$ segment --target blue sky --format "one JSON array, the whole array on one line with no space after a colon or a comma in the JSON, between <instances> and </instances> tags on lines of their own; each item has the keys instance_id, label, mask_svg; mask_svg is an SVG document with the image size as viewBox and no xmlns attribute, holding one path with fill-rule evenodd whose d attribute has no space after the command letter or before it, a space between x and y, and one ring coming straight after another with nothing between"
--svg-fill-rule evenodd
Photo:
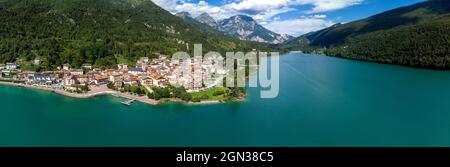
<instances>
[{"instance_id":1,"label":"blue sky","mask_svg":"<svg viewBox=\"0 0 450 167\"><path fill-rule=\"evenodd\" d=\"M185 11L191 13L194 17L206 11L217 20L224 19L234 15L243 14L253 17L258 23L275 32L282 34L287 34L297 36L313 31L319 30L340 22L344 23L363 18L388 10L424 1L426 0L153 0L156 4L173 13L181 12Z\"/></svg>"}]
</instances>

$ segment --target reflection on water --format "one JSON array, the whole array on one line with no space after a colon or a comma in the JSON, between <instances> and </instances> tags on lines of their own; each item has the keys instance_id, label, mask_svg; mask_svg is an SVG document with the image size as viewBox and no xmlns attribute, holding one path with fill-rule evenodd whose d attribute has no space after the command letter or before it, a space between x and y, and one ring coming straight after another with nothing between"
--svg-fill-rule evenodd
<instances>
[{"instance_id":1,"label":"reflection on water","mask_svg":"<svg viewBox=\"0 0 450 167\"><path fill-rule=\"evenodd\" d=\"M0 141L0 146L450 146L450 86L450 72L426 70L347 60L329 57L300 54L291 54L280 58L280 95L273 99L260 99L260 90L256 88L248 88L249 97L244 102L207 105L168 104L153 106L140 103L136 103L129 107L119 104L124 100L110 96L98 97L91 99L75 99L58 95L53 93L14 87L0 86Z\"/></svg>"}]
</instances>

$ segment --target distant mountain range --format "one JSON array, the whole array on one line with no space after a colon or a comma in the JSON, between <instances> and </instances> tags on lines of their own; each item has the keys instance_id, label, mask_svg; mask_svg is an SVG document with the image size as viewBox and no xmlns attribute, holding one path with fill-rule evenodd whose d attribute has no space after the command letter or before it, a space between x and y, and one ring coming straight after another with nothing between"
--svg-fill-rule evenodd
<instances>
[{"instance_id":1,"label":"distant mountain range","mask_svg":"<svg viewBox=\"0 0 450 167\"><path fill-rule=\"evenodd\" d=\"M300 50L308 52L317 52L340 57L378 62L424 68L445 69L450 69L450 4L448 0L429 0L427 1L381 13L368 18L344 24L337 24L325 29L303 35L281 46L283 50Z\"/></svg>"},{"instance_id":2,"label":"distant mountain range","mask_svg":"<svg viewBox=\"0 0 450 167\"><path fill-rule=\"evenodd\" d=\"M271 31L265 28L259 24L252 18L248 16L243 15L239 15L235 16L219 21L217 21L208 14L204 13L194 18L197 21L214 29L225 33L241 40L267 43L274 44L280 44L295 38L286 34L278 34ZM185 20L190 21L192 20L192 16L186 12L182 12L175 14L179 17Z\"/></svg>"}]
</instances>

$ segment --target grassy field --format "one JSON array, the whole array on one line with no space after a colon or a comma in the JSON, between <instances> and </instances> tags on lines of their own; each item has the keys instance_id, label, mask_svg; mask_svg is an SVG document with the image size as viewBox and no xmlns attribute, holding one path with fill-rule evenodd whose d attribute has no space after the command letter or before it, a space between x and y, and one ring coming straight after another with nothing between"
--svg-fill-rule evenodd
<instances>
[{"instance_id":1,"label":"grassy field","mask_svg":"<svg viewBox=\"0 0 450 167\"><path fill-rule=\"evenodd\" d=\"M192 93L192 98L193 100L208 101L224 101L226 100L228 96L227 95L229 91L229 89L225 87L217 87L206 91L200 92Z\"/></svg>"},{"instance_id":2,"label":"grassy field","mask_svg":"<svg viewBox=\"0 0 450 167\"><path fill-rule=\"evenodd\" d=\"M39 66L31 65L26 64L28 65L23 65L19 68L21 68L21 70L26 71L37 71L39 68Z\"/></svg>"}]
</instances>

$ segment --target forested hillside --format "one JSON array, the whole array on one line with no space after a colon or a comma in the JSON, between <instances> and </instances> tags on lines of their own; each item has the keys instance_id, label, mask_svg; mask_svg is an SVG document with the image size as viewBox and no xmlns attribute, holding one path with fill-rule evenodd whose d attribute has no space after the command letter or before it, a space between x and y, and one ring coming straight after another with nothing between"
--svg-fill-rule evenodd
<instances>
[{"instance_id":1,"label":"forested hillside","mask_svg":"<svg viewBox=\"0 0 450 167\"><path fill-rule=\"evenodd\" d=\"M439 69L450 69L450 3L445 0L430 0L421 3L388 11L365 19L345 24L338 24L326 29L302 36L282 47L287 50L302 50L310 52L314 51L330 55L348 58L417 67Z\"/></svg>"},{"instance_id":2,"label":"forested hillside","mask_svg":"<svg viewBox=\"0 0 450 167\"><path fill-rule=\"evenodd\" d=\"M90 63L98 67L111 67L118 63L134 62L140 56L155 57L158 53L170 55L177 51L192 51L194 43L203 43L205 51L211 50L224 52L237 50L248 51L254 48L267 48L266 44L244 42L214 32L202 30L198 25L188 23L162 9L149 0L0 0L0 63L19 61L29 61L39 57L44 63L38 68L45 69L53 69L62 64L67 63L74 67L78 67L85 63Z\"/></svg>"}]
</instances>

